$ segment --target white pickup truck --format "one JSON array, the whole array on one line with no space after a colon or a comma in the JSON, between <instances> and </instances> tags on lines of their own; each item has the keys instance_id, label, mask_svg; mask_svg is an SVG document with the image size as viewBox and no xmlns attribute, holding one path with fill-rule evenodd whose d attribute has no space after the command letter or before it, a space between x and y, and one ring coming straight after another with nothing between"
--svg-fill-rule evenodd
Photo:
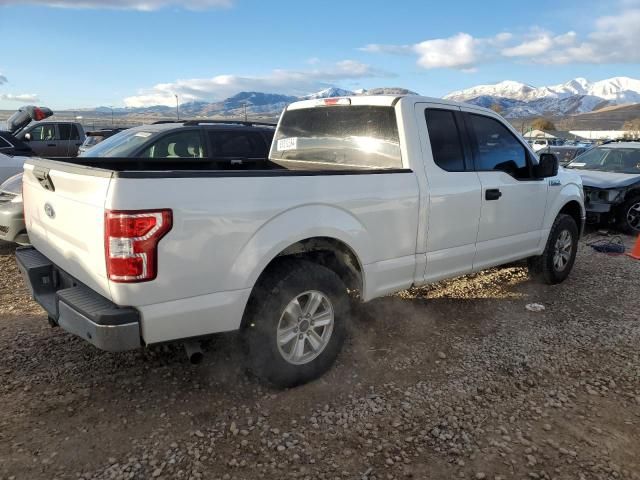
<instances>
[{"instance_id":1,"label":"white pickup truck","mask_svg":"<svg viewBox=\"0 0 640 480\"><path fill-rule=\"evenodd\" d=\"M560 169L553 154L538 159L522 137L496 113L482 108L417 96L365 96L302 101L288 106L280 118L268 163L258 170L214 170L215 162L168 159L87 159L65 162L30 158L25 164L24 189L26 224L33 247L16 251L17 261L36 300L48 311L49 321L105 350L120 351L163 342L182 341L194 351L193 342L219 332L242 330L247 338L249 363L257 374L282 387L308 382L330 368L342 346L353 300L366 301L415 286L527 258L531 271L548 283L563 282L572 268L585 216L580 176Z\"/></svg>"}]
</instances>

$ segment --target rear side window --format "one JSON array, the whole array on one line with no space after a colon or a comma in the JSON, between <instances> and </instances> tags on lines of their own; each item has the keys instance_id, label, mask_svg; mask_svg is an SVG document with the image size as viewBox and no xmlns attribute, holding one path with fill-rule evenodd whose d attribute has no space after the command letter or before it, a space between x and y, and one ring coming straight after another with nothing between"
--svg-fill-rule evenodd
<instances>
[{"instance_id":1,"label":"rear side window","mask_svg":"<svg viewBox=\"0 0 640 480\"><path fill-rule=\"evenodd\" d=\"M267 146L263 137L257 132L211 131L208 133L213 150L214 156L229 157L255 157L266 158L267 154Z\"/></svg>"},{"instance_id":2,"label":"rear side window","mask_svg":"<svg viewBox=\"0 0 640 480\"><path fill-rule=\"evenodd\" d=\"M474 155L477 171L502 171L511 175L516 178L529 178L530 175L525 148L503 124L492 118L479 115L469 114L470 122L475 136L476 144Z\"/></svg>"},{"instance_id":3,"label":"rear side window","mask_svg":"<svg viewBox=\"0 0 640 480\"><path fill-rule=\"evenodd\" d=\"M79 140L80 138L79 132L76 125L68 124L58 124L58 128L60 137L59 140Z\"/></svg>"},{"instance_id":4,"label":"rear side window","mask_svg":"<svg viewBox=\"0 0 640 480\"><path fill-rule=\"evenodd\" d=\"M465 171L464 153L459 131L454 112L447 110L427 109L425 113L431 147L434 160L437 165L444 170L454 172Z\"/></svg>"},{"instance_id":5,"label":"rear side window","mask_svg":"<svg viewBox=\"0 0 640 480\"><path fill-rule=\"evenodd\" d=\"M281 121L272 145L270 159L288 169L321 170L352 169L395 169L402 168L398 129L394 107L378 106L329 106L286 111Z\"/></svg>"},{"instance_id":6,"label":"rear side window","mask_svg":"<svg viewBox=\"0 0 640 480\"><path fill-rule=\"evenodd\" d=\"M141 156L147 158L204 158L204 153L199 130L190 130L186 131L182 131L166 135L160 138L144 151Z\"/></svg>"}]
</instances>

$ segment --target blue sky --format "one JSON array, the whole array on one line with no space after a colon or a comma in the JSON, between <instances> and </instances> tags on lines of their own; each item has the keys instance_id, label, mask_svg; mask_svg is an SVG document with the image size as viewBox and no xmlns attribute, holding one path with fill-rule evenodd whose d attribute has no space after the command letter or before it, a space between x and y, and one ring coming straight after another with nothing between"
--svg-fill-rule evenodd
<instances>
[{"instance_id":1,"label":"blue sky","mask_svg":"<svg viewBox=\"0 0 640 480\"><path fill-rule=\"evenodd\" d=\"M33 101L58 109L105 105L138 106L172 102L176 92L182 101L220 99L242 90L304 94L332 85L350 89L389 86L405 87L430 96L442 96L453 90L510 79L538 86L562 83L578 76L596 80L617 76L640 77L640 0L503 2L493 1L361 1L211 0L0 0L0 30L5 48L0 58L0 109L11 109Z\"/></svg>"}]
</instances>

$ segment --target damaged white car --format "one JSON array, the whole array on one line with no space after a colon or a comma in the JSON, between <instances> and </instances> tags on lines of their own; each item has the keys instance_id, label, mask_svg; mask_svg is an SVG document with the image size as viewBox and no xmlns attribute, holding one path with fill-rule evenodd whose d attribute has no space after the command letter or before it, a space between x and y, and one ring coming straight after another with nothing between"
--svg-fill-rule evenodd
<instances>
[{"instance_id":1,"label":"damaged white car","mask_svg":"<svg viewBox=\"0 0 640 480\"><path fill-rule=\"evenodd\" d=\"M606 223L615 225L627 233L640 233L640 142L630 141L604 144L590 150L576 158L573 162L569 163L566 168L577 169L582 178L585 195L585 205L587 212L587 220L591 223Z\"/></svg>"}]
</instances>

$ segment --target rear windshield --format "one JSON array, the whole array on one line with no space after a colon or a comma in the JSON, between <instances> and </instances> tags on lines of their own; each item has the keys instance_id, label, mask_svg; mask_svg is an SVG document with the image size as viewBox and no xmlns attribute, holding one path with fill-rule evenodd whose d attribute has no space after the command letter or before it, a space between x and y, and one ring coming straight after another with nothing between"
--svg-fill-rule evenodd
<instances>
[{"instance_id":1,"label":"rear windshield","mask_svg":"<svg viewBox=\"0 0 640 480\"><path fill-rule=\"evenodd\" d=\"M128 157L151 137L152 133L139 130L126 130L104 140L85 152L80 156L93 157Z\"/></svg>"},{"instance_id":2,"label":"rear windshield","mask_svg":"<svg viewBox=\"0 0 640 480\"><path fill-rule=\"evenodd\" d=\"M286 111L282 119L273 142L270 159L288 169L330 170L335 169L397 169L402 167L398 130L395 111L392 107L370 106L333 106Z\"/></svg>"}]
</instances>

